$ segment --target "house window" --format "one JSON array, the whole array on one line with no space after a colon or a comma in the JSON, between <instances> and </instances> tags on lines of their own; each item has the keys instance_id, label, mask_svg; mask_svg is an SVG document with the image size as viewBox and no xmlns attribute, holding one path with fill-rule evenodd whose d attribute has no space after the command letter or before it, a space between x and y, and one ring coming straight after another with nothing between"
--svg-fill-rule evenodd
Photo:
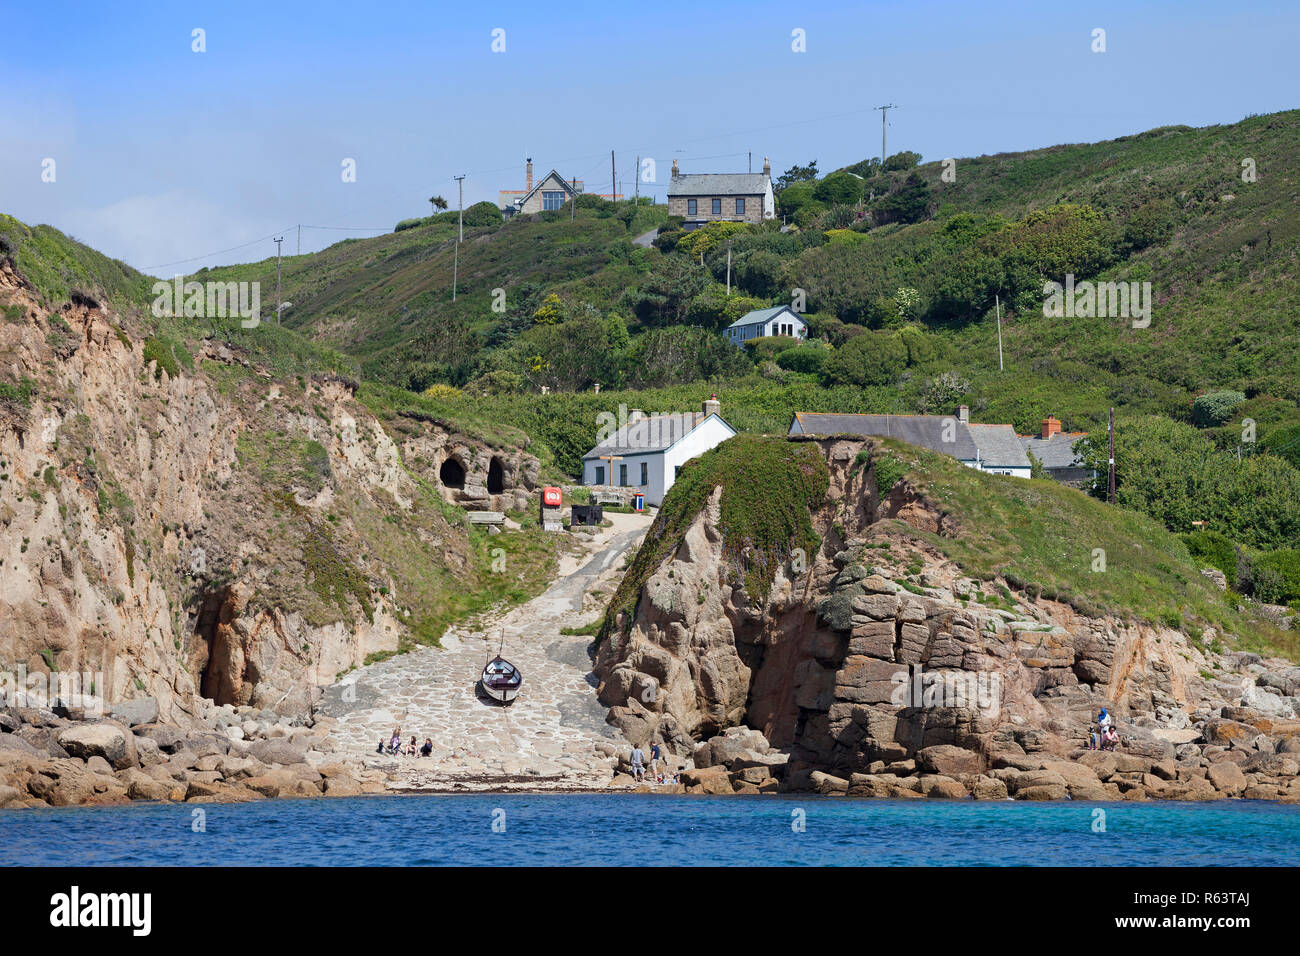
<instances>
[{"instance_id":1,"label":"house window","mask_svg":"<svg viewBox=\"0 0 1300 956\"><path fill-rule=\"evenodd\" d=\"M688 215L693 216L697 215L697 199L687 199L687 211Z\"/></svg>"},{"instance_id":2,"label":"house window","mask_svg":"<svg viewBox=\"0 0 1300 956\"><path fill-rule=\"evenodd\" d=\"M542 206L543 210L558 210L563 207L565 199L563 191L543 191L542 196Z\"/></svg>"},{"instance_id":3,"label":"house window","mask_svg":"<svg viewBox=\"0 0 1300 956\"><path fill-rule=\"evenodd\" d=\"M627 469L627 465L622 463L619 467L620 471L620 475L619 486L628 486Z\"/></svg>"},{"instance_id":4,"label":"house window","mask_svg":"<svg viewBox=\"0 0 1300 956\"><path fill-rule=\"evenodd\" d=\"M721 215L722 200L719 198L715 198L711 200L712 206L712 214L717 215Z\"/></svg>"},{"instance_id":5,"label":"house window","mask_svg":"<svg viewBox=\"0 0 1300 956\"><path fill-rule=\"evenodd\" d=\"M644 461L640 463L640 485L644 486L648 485L648 463Z\"/></svg>"},{"instance_id":6,"label":"house window","mask_svg":"<svg viewBox=\"0 0 1300 956\"><path fill-rule=\"evenodd\" d=\"M735 201L735 214L742 217L745 213L745 198L737 198Z\"/></svg>"},{"instance_id":7,"label":"house window","mask_svg":"<svg viewBox=\"0 0 1300 956\"><path fill-rule=\"evenodd\" d=\"M594 482L595 485L604 485L605 471L604 466L596 466Z\"/></svg>"}]
</instances>

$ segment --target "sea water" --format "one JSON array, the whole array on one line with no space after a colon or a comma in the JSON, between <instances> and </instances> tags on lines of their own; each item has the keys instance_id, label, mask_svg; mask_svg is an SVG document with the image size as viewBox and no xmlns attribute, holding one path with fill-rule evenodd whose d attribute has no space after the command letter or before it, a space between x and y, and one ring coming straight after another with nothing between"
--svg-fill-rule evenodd
<instances>
[{"instance_id":1,"label":"sea water","mask_svg":"<svg viewBox=\"0 0 1300 956\"><path fill-rule=\"evenodd\" d=\"M0 865L310 865L333 866L424 865L1055 865L1074 866L1161 865L1294 866L1300 863L1300 806L1261 802L1145 803L910 801L828 798L809 795L707 797L612 794L475 794L276 800L239 804L162 804L0 811Z\"/></svg>"}]
</instances>

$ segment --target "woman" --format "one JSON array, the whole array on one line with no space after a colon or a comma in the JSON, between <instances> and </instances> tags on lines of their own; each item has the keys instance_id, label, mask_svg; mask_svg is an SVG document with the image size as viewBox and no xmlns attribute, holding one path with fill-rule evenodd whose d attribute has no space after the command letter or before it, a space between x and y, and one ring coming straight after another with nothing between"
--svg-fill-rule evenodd
<instances>
[{"instance_id":1,"label":"woman","mask_svg":"<svg viewBox=\"0 0 1300 956\"><path fill-rule=\"evenodd\" d=\"M1102 749L1111 751L1115 750L1119 741L1118 735L1113 727L1108 725L1102 739Z\"/></svg>"},{"instance_id":2,"label":"woman","mask_svg":"<svg viewBox=\"0 0 1300 956\"><path fill-rule=\"evenodd\" d=\"M420 749L420 756L426 757L430 757L433 747L431 738L426 738L426 740Z\"/></svg>"},{"instance_id":3,"label":"woman","mask_svg":"<svg viewBox=\"0 0 1300 956\"><path fill-rule=\"evenodd\" d=\"M390 744L390 750L393 755L400 755L402 747L402 741L400 727L394 729Z\"/></svg>"}]
</instances>

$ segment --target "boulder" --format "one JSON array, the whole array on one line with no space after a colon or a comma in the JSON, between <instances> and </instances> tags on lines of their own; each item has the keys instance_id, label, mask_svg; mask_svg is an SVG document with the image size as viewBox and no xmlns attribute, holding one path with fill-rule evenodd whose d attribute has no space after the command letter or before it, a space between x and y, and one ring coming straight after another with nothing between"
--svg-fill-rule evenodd
<instances>
[{"instance_id":1,"label":"boulder","mask_svg":"<svg viewBox=\"0 0 1300 956\"><path fill-rule=\"evenodd\" d=\"M982 770L980 753L948 744L941 744L921 749L916 756L916 765L925 772L954 777L964 774L978 774Z\"/></svg>"},{"instance_id":2,"label":"boulder","mask_svg":"<svg viewBox=\"0 0 1300 956\"><path fill-rule=\"evenodd\" d=\"M292 743L283 738L266 738L268 739L254 741L249 745L248 755L266 764L292 765L306 762L306 748Z\"/></svg>"},{"instance_id":3,"label":"boulder","mask_svg":"<svg viewBox=\"0 0 1300 956\"><path fill-rule=\"evenodd\" d=\"M115 703L110 710L110 716L124 725L133 728L139 725L154 723L158 719L159 711L158 701L152 697L144 697Z\"/></svg>"},{"instance_id":4,"label":"boulder","mask_svg":"<svg viewBox=\"0 0 1300 956\"><path fill-rule=\"evenodd\" d=\"M1244 791L1247 785L1247 777L1236 764L1228 761L1222 761L1212 764L1207 771L1207 777L1215 790L1234 797Z\"/></svg>"},{"instance_id":5,"label":"boulder","mask_svg":"<svg viewBox=\"0 0 1300 956\"><path fill-rule=\"evenodd\" d=\"M132 733L118 723L107 721L71 725L58 733L58 743L72 756L87 759L93 756L103 757L114 769L119 770L138 765L138 754Z\"/></svg>"},{"instance_id":6,"label":"boulder","mask_svg":"<svg viewBox=\"0 0 1300 956\"><path fill-rule=\"evenodd\" d=\"M138 736L146 737L154 741L160 751L165 754L171 754L180 749L183 741L183 736L177 728L162 724L146 724L133 727L133 733Z\"/></svg>"},{"instance_id":7,"label":"boulder","mask_svg":"<svg viewBox=\"0 0 1300 956\"><path fill-rule=\"evenodd\" d=\"M931 780L929 786L926 790L926 797L934 799L965 799L970 796L965 787L957 781L946 777L938 777Z\"/></svg>"},{"instance_id":8,"label":"boulder","mask_svg":"<svg viewBox=\"0 0 1300 956\"><path fill-rule=\"evenodd\" d=\"M1063 785L1035 785L1022 788L1016 791L1015 798L1020 800L1043 801L1064 800L1067 796L1067 790Z\"/></svg>"},{"instance_id":9,"label":"boulder","mask_svg":"<svg viewBox=\"0 0 1300 956\"><path fill-rule=\"evenodd\" d=\"M363 792L358 782L347 776L331 776L324 781L324 792L326 796L359 796Z\"/></svg>"},{"instance_id":10,"label":"boulder","mask_svg":"<svg viewBox=\"0 0 1300 956\"><path fill-rule=\"evenodd\" d=\"M729 794L734 792L727 770L722 765L681 771L680 781L686 788L688 792L694 793L717 794Z\"/></svg>"},{"instance_id":11,"label":"boulder","mask_svg":"<svg viewBox=\"0 0 1300 956\"><path fill-rule=\"evenodd\" d=\"M977 777L972 788L972 795L977 800L1005 800L1008 795L1007 785L1002 781L989 776L982 775Z\"/></svg>"},{"instance_id":12,"label":"boulder","mask_svg":"<svg viewBox=\"0 0 1300 956\"><path fill-rule=\"evenodd\" d=\"M824 794L846 794L849 786L848 780L819 771L813 771L810 775L810 781L815 791Z\"/></svg>"}]
</instances>

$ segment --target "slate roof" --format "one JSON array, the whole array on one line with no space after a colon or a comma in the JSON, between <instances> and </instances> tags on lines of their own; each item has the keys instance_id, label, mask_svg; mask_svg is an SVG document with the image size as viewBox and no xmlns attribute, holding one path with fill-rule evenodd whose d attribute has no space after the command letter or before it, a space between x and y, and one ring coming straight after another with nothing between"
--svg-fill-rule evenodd
<instances>
[{"instance_id":1,"label":"slate roof","mask_svg":"<svg viewBox=\"0 0 1300 956\"><path fill-rule=\"evenodd\" d=\"M659 452L665 451L704 422L708 416L701 412L687 412L649 415L635 421L630 421L609 438L600 443L583 456L584 460L593 459L612 454L620 455ZM720 421L734 432L721 416L717 416Z\"/></svg>"},{"instance_id":2,"label":"slate roof","mask_svg":"<svg viewBox=\"0 0 1300 956\"><path fill-rule=\"evenodd\" d=\"M1019 436L1023 449L1041 462L1044 467L1049 469L1083 467L1074 445L1088 434L1083 432L1069 433L1059 432L1054 434L1047 440L1038 435Z\"/></svg>"},{"instance_id":3,"label":"slate roof","mask_svg":"<svg viewBox=\"0 0 1300 956\"><path fill-rule=\"evenodd\" d=\"M521 207L525 204L532 195L539 190L553 177L559 181L566 195L571 196L575 195L574 187L560 176L556 170L552 169L551 171L536 181L532 189L525 191L521 199L514 200L515 204Z\"/></svg>"},{"instance_id":4,"label":"slate roof","mask_svg":"<svg viewBox=\"0 0 1300 956\"><path fill-rule=\"evenodd\" d=\"M971 423L969 427L971 435L978 449L981 462L988 467L1011 467L1030 468L1030 463L1020 438L1010 424L981 424Z\"/></svg>"},{"instance_id":5,"label":"slate roof","mask_svg":"<svg viewBox=\"0 0 1300 956\"><path fill-rule=\"evenodd\" d=\"M668 197L683 196L699 197L704 196L748 196L765 194L770 178L762 173L734 174L680 174L671 179L667 192Z\"/></svg>"},{"instance_id":6,"label":"slate roof","mask_svg":"<svg viewBox=\"0 0 1300 956\"><path fill-rule=\"evenodd\" d=\"M890 437L962 460L976 460L978 449L968 426L955 421L954 416L852 414L795 412L795 420L805 434L836 435L840 434L879 437ZM952 421L952 441L944 441L945 425Z\"/></svg>"},{"instance_id":7,"label":"slate roof","mask_svg":"<svg viewBox=\"0 0 1300 956\"><path fill-rule=\"evenodd\" d=\"M743 327L765 323L780 313L787 312L803 321L787 304L773 307L751 311L731 324L728 329Z\"/></svg>"}]
</instances>

